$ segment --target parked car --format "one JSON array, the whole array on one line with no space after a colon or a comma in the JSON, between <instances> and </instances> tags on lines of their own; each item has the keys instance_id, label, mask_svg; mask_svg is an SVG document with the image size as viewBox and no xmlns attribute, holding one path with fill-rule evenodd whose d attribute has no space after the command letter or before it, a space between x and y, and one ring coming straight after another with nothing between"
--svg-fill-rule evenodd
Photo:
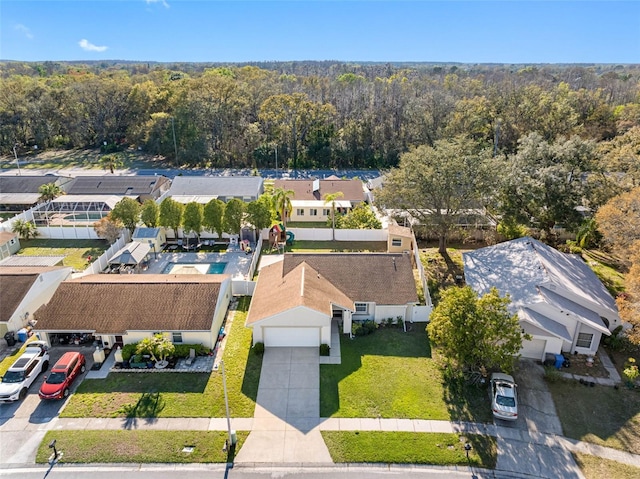
<instances>
[{"instance_id":1,"label":"parked car","mask_svg":"<svg viewBox=\"0 0 640 479\"><path fill-rule=\"evenodd\" d=\"M86 360L84 355L78 352L67 352L58 360L52 369L50 375L46 377L40 389L39 394L40 399L60 399L68 397L72 383L79 375L85 372L86 368Z\"/></svg>"},{"instance_id":2,"label":"parked car","mask_svg":"<svg viewBox=\"0 0 640 479\"><path fill-rule=\"evenodd\" d=\"M502 373L493 373L491 376L491 385L492 411L495 418L512 421L517 420L518 416L517 391L517 386L512 376Z\"/></svg>"},{"instance_id":3,"label":"parked car","mask_svg":"<svg viewBox=\"0 0 640 479\"><path fill-rule=\"evenodd\" d=\"M27 396L28 389L42 371L46 371L49 364L49 358L48 347L44 341L30 341L26 346L24 351L21 355L12 365L3 376L0 385L0 402L12 402L22 399Z\"/></svg>"}]
</instances>

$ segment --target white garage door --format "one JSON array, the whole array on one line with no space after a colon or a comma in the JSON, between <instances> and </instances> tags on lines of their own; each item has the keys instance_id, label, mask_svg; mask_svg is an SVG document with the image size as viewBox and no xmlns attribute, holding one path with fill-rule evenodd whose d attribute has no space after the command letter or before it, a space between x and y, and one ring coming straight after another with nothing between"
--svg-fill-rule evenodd
<instances>
[{"instance_id":1,"label":"white garage door","mask_svg":"<svg viewBox=\"0 0 640 479\"><path fill-rule=\"evenodd\" d=\"M320 344L320 328L314 327L304 328L268 327L263 329L264 339L264 343L266 347L318 347Z\"/></svg>"},{"instance_id":2,"label":"white garage door","mask_svg":"<svg viewBox=\"0 0 640 479\"><path fill-rule=\"evenodd\" d=\"M542 356L544 352L546 344L546 340L542 339L533 339L530 341L523 341L523 345L520 353L522 357L535 359L542 360Z\"/></svg>"}]
</instances>

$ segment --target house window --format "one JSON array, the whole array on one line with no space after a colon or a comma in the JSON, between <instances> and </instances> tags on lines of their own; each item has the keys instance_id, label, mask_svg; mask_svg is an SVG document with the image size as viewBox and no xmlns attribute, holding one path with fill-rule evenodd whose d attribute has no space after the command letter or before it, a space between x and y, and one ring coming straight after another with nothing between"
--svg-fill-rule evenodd
<instances>
[{"instance_id":1,"label":"house window","mask_svg":"<svg viewBox=\"0 0 640 479\"><path fill-rule=\"evenodd\" d=\"M297 209L296 212L297 216L304 216L304 209Z\"/></svg>"},{"instance_id":2,"label":"house window","mask_svg":"<svg viewBox=\"0 0 640 479\"><path fill-rule=\"evenodd\" d=\"M330 214L330 209L323 209L323 216L329 216Z\"/></svg>"},{"instance_id":3,"label":"house window","mask_svg":"<svg viewBox=\"0 0 640 479\"><path fill-rule=\"evenodd\" d=\"M178 332L173 332L172 335L172 342L175 343L182 343L183 341L182 337L182 333Z\"/></svg>"},{"instance_id":4,"label":"house window","mask_svg":"<svg viewBox=\"0 0 640 479\"><path fill-rule=\"evenodd\" d=\"M402 239L397 238L393 238L392 241L392 246L397 247L401 247L402 245Z\"/></svg>"},{"instance_id":5,"label":"house window","mask_svg":"<svg viewBox=\"0 0 640 479\"><path fill-rule=\"evenodd\" d=\"M318 210L316 209L310 209L310 216L317 216L318 214Z\"/></svg>"},{"instance_id":6,"label":"house window","mask_svg":"<svg viewBox=\"0 0 640 479\"><path fill-rule=\"evenodd\" d=\"M589 333L578 333L578 338L576 342L576 347L585 348L591 349L591 346L593 338L593 334Z\"/></svg>"},{"instance_id":7,"label":"house window","mask_svg":"<svg viewBox=\"0 0 640 479\"><path fill-rule=\"evenodd\" d=\"M367 303L355 303L356 314L357 313L367 313L368 309L368 307Z\"/></svg>"}]
</instances>

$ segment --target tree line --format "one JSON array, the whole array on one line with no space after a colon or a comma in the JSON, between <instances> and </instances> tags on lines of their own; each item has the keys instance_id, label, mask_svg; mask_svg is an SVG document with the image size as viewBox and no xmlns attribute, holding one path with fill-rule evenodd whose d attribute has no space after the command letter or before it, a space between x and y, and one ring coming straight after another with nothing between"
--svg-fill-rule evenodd
<instances>
[{"instance_id":1,"label":"tree line","mask_svg":"<svg viewBox=\"0 0 640 479\"><path fill-rule=\"evenodd\" d=\"M300 62L229 65L114 63L85 64L0 62L0 150L10 156L15 145L19 153L38 144L39 149L103 148L108 154L132 146L165 159L177 166L252 168L273 168L277 157L280 168L385 168L397 166L401 155L419 146L433 147L437 142L464 135L496 155L517 153L521 139L535 132L548 144L573 136L609 145L614 151L632 128L640 125L640 69L633 65L554 66L389 64L353 64L330 62Z\"/></svg>"}]
</instances>

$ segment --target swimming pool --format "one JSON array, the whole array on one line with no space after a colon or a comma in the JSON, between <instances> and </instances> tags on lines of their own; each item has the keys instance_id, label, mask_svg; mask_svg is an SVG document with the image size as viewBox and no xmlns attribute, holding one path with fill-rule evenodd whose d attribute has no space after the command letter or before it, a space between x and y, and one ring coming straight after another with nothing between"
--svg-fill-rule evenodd
<instances>
[{"instance_id":1,"label":"swimming pool","mask_svg":"<svg viewBox=\"0 0 640 479\"><path fill-rule=\"evenodd\" d=\"M222 274L227 266L228 262L204 263L182 263L170 262L163 270L163 274Z\"/></svg>"}]
</instances>

